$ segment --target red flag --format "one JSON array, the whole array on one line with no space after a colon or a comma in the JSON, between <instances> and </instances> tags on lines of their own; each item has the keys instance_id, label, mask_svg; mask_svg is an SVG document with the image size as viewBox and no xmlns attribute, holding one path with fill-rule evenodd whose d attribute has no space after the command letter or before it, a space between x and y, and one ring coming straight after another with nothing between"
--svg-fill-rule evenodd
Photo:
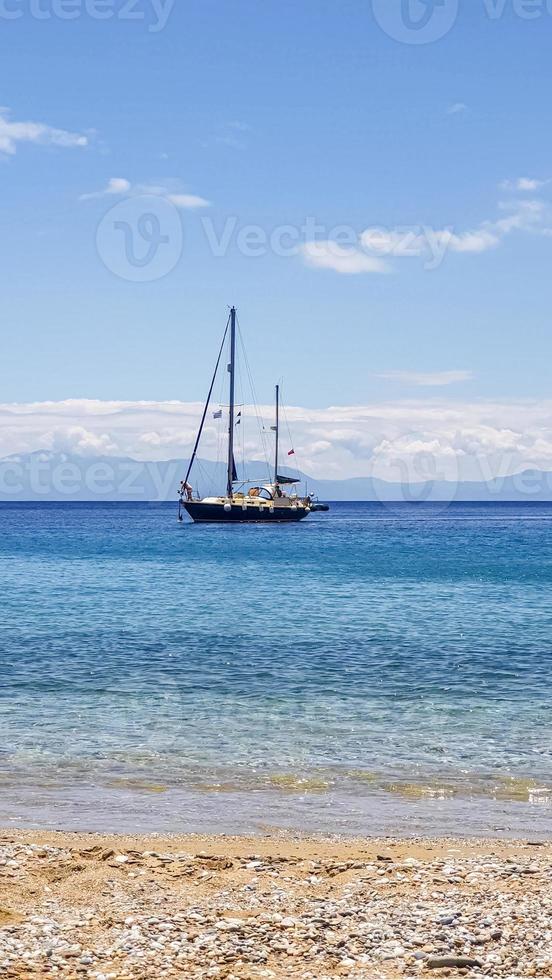
<instances>
[{"instance_id":1,"label":"red flag","mask_svg":"<svg viewBox=\"0 0 552 980\"><path fill-rule=\"evenodd\" d=\"M295 454L295 449L294 451L293 449L288 452L288 456L296 455Z\"/></svg>"}]
</instances>

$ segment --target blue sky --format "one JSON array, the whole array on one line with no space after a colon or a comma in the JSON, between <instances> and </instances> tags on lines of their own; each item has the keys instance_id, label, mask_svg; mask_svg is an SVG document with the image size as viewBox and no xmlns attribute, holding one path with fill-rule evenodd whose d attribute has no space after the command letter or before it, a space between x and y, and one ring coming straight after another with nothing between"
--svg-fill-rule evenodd
<instances>
[{"instance_id":1,"label":"blue sky","mask_svg":"<svg viewBox=\"0 0 552 980\"><path fill-rule=\"evenodd\" d=\"M198 401L203 396L229 302L237 303L259 392L268 398L274 380L284 375L288 403L315 408L443 397L472 404L483 398L500 404L548 397L552 356L551 301L552 220L550 70L552 15L543 7L496 0L461 0L456 20L442 39L421 45L394 40L377 22L377 0L319 0L247 2L176 1L162 30L152 0L135 2L133 21L123 17L126 0L107 0L112 18L98 21L81 0L64 0L76 19L59 18L60 0L5 0L0 6L1 147L2 227L0 242L4 344L0 373L3 403L70 399ZM161 207L159 233L169 211L183 224L183 245L168 243L179 258L171 272L152 281L129 281L105 267L121 261L105 253L123 241L124 230L113 231L109 216L133 224L146 194L147 212ZM246 256L232 239L223 257L213 255L206 227L218 232L228 221L270 232L285 224L299 230L296 254ZM389 236L375 249L347 243L345 256L313 259L302 230L308 217L322 225L321 242L343 225L358 237L377 226ZM425 228L446 246L442 263L430 270ZM424 12L421 0L411 0L416 17ZM365 271L351 274L356 255ZM405 245L418 254L402 258Z\"/></svg>"}]
</instances>

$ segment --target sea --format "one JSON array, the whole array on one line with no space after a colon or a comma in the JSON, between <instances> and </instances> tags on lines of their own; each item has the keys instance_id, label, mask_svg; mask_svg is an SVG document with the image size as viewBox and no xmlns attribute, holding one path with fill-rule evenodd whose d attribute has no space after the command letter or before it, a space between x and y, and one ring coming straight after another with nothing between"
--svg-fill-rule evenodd
<instances>
[{"instance_id":1,"label":"sea","mask_svg":"<svg viewBox=\"0 0 552 980\"><path fill-rule=\"evenodd\" d=\"M0 825L122 832L266 833L287 830L341 835L550 837L552 823L552 503L430 504L338 503L296 525L196 525L177 522L176 504L2 503L0 515Z\"/></svg>"}]
</instances>

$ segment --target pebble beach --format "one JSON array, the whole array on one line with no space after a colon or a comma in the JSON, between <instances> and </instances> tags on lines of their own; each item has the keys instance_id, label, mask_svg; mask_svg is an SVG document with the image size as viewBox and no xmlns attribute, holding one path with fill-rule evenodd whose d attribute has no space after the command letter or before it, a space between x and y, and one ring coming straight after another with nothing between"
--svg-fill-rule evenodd
<instances>
[{"instance_id":1,"label":"pebble beach","mask_svg":"<svg viewBox=\"0 0 552 980\"><path fill-rule=\"evenodd\" d=\"M287 835L251 837L151 836L132 837L7 830L0 834L0 976L10 978L51 977L125 980L160 977L270 978L376 978L441 976L552 977L552 844L544 841L354 840Z\"/></svg>"}]
</instances>

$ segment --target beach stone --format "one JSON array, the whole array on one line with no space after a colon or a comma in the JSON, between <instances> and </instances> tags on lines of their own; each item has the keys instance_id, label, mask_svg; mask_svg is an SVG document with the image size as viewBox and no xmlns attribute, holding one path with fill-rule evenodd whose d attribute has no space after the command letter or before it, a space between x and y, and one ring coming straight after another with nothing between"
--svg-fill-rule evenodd
<instances>
[{"instance_id":1,"label":"beach stone","mask_svg":"<svg viewBox=\"0 0 552 980\"><path fill-rule=\"evenodd\" d=\"M426 965L428 969L447 969L456 968L460 969L465 968L480 967L482 962L474 958L459 956L430 956L426 961Z\"/></svg>"},{"instance_id":2,"label":"beach stone","mask_svg":"<svg viewBox=\"0 0 552 980\"><path fill-rule=\"evenodd\" d=\"M343 844L322 842L318 860L285 853L286 844L274 844L275 857L242 857L234 854L232 839L223 839L200 862L167 841L157 858L144 858L145 850L119 847L106 839L85 848L81 837L76 847L46 849L47 858L39 858L38 846L0 841L0 889L7 888L0 896L0 972L8 980L108 978L115 980L146 980L150 977L231 980L282 980L334 980L342 972L359 980L381 980L448 970L458 977L476 975L498 978L552 976L552 957L543 938L550 935L551 850L525 860L517 845L516 861L501 856L502 845L488 845L484 855L476 843L464 852L459 845L453 860L438 859L440 844L421 843L427 856L408 868L408 845L401 843L394 862L378 869L371 859L335 858ZM244 890L244 869L254 859L263 867L255 890ZM110 868L143 860L143 877L134 881ZM86 852L86 876L95 875L93 888L86 877L80 894L71 879ZM452 879L435 893L433 881L453 869ZM52 888L43 892L44 871ZM104 853L110 852L113 865L104 863ZM114 855L128 857L129 862L115 862ZM189 859L190 876L181 874ZM278 884L264 876L278 874ZM525 876L518 869L537 869Z\"/></svg>"}]
</instances>

